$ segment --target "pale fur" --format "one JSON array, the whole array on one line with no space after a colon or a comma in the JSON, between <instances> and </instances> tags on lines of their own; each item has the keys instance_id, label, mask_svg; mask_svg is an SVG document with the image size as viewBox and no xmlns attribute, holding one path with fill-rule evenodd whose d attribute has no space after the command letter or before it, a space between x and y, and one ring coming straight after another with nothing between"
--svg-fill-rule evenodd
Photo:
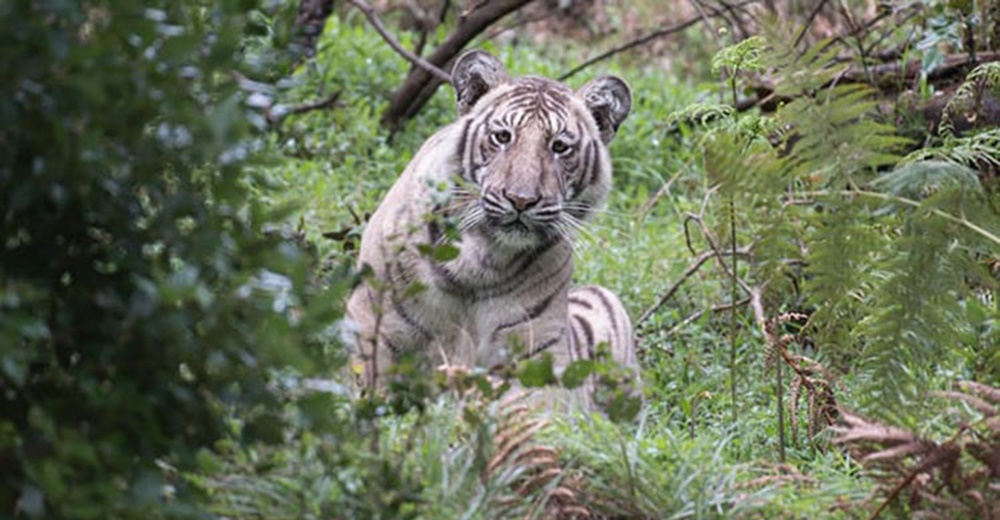
<instances>
[{"instance_id":1,"label":"pale fur","mask_svg":"<svg viewBox=\"0 0 1000 520\"><path fill-rule=\"evenodd\" d=\"M363 386L382 387L395 357L392 351L415 354L420 366L428 370L441 365L493 367L516 360L511 341L517 342L529 352L546 344L558 371L577 359L591 356L579 338L589 332L596 340L608 343L613 359L634 368L636 364L631 326L622 303L609 291L598 288L568 289L573 270L572 236L559 240L540 253L532 252L532 236L510 235L481 228L466 229L454 245L459 251L457 258L442 263L420 247L434 241L428 228L428 216L441 209L441 187L455 187L462 173L461 140L467 122L476 118L519 83L503 76L453 123L440 130L424 143L384 198L365 228L357 263L372 270L348 301L347 313L356 334L352 337ZM504 158L506 176L481 183L502 182L504 190L535 189L530 173L538 159L536 147ZM578 197L584 203L597 207L603 203L611 186L611 164L605 144L598 147L599 175ZM572 95L568 110L594 140L602 135L583 95ZM488 287L516 270L509 267L530 259L522 278L502 287L515 287L509 293L492 296ZM556 399L567 399L583 407L590 407L589 386L577 392L564 393ZM517 129L522 143L540 142L531 132L542 132L539 125ZM441 274L442 267L459 282L453 284ZM545 310L527 321L536 309ZM423 289L410 289L416 281ZM581 328L581 318L590 325Z\"/></svg>"}]
</instances>

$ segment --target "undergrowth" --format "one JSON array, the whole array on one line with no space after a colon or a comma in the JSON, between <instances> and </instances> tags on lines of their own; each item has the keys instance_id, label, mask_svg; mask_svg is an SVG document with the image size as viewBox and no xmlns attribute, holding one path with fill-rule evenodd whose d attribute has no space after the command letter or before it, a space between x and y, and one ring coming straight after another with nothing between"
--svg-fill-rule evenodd
<instances>
[{"instance_id":1,"label":"undergrowth","mask_svg":"<svg viewBox=\"0 0 1000 520\"><path fill-rule=\"evenodd\" d=\"M210 497L218 514L231 518L559 518L856 517L892 489L892 475L874 472L831 441L830 425L862 425L849 408L922 438L949 431L951 410L928 400L928 391L944 391L959 378L995 386L1000 380L1000 311L996 303L1000 226L996 186L984 186L975 169L1000 157L996 128L959 136L941 128L939 141L904 156L906 141L879 109L874 91L836 80L839 71L831 41L802 52L776 31L721 52L711 66L726 79L678 80L660 70L608 65L604 68L628 78L637 97L633 113L612 145L616 185L609 206L584 233L576 260L577 282L603 284L620 294L637 324L648 406L634 424L615 424L601 417L567 417L536 424L502 405L442 397L398 413L382 410L366 415L342 401L329 420L348 424L338 435L313 435L307 423L288 433L286 446L248 450L223 445L192 478ZM392 136L378 127L379 110L407 67L360 19L334 17L327 23L316 58L303 66L278 101L291 105L342 90L336 108L288 117L267 143L275 161L264 173L283 190L268 202L296 210L287 224L319 247L327 265L349 262L364 220L423 140L452 117L450 90L442 87L423 114ZM514 74L555 75L573 65L538 48L492 47ZM783 104L774 113L735 110L748 71L768 73ZM968 79L976 85L995 77L995 70L976 71ZM957 507L974 507L974 501L959 498Z\"/></svg>"}]
</instances>

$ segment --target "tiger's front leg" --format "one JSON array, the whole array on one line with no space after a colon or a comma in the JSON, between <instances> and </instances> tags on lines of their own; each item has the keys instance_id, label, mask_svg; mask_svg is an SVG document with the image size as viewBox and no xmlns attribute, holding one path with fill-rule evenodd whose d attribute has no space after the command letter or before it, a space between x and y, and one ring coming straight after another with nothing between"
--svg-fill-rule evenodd
<instances>
[{"instance_id":1,"label":"tiger's front leg","mask_svg":"<svg viewBox=\"0 0 1000 520\"><path fill-rule=\"evenodd\" d=\"M572 341L580 355L588 359L593 359L600 344L606 344L610 352L611 359L624 367L637 369L638 365L634 343L634 333L631 322L626 310L618 297L608 289L593 284L573 289L568 295L568 315Z\"/></svg>"},{"instance_id":2,"label":"tiger's front leg","mask_svg":"<svg viewBox=\"0 0 1000 520\"><path fill-rule=\"evenodd\" d=\"M626 310L618 297L608 289L598 286L593 285L576 288L568 294L568 321L572 349L577 357L584 359L596 359L599 349L607 348L610 358L624 370L624 381L618 380L616 384L623 383L630 396L642 398L640 387L640 370L635 349L633 328ZM591 377L586 384L590 397L596 402L604 401L597 394L597 382Z\"/></svg>"},{"instance_id":3,"label":"tiger's front leg","mask_svg":"<svg viewBox=\"0 0 1000 520\"><path fill-rule=\"evenodd\" d=\"M515 365L522 361L538 361L545 355L551 356L554 372L559 377L571 363L585 358L574 349L567 318L568 302L565 285L557 294L540 302L548 307L538 314L539 303L524 308L513 317L508 316L506 323L494 324L489 350L495 352L506 352L504 358L508 364ZM573 390L552 386L535 389L526 389L513 381L512 393L517 394L528 392L531 400L547 408L565 410L570 409L593 410L591 395L592 391L591 385L587 384Z\"/></svg>"}]
</instances>

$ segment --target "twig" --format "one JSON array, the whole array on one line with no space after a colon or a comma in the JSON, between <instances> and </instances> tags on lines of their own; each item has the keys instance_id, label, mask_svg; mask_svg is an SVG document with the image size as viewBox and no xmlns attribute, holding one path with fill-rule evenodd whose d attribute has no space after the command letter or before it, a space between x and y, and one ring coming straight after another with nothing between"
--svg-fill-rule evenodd
<instances>
[{"instance_id":1,"label":"twig","mask_svg":"<svg viewBox=\"0 0 1000 520\"><path fill-rule=\"evenodd\" d=\"M428 72L442 81L451 83L450 74L423 59L402 46L387 30L375 11L373 7L364 0L349 0L351 4L358 8L365 16L387 44L388 44L399 54L413 64Z\"/></svg>"},{"instance_id":2,"label":"twig","mask_svg":"<svg viewBox=\"0 0 1000 520\"><path fill-rule=\"evenodd\" d=\"M716 251L709 250L701 253L694 258L682 274L667 290L662 296L639 317L635 324L637 328L670 299L677 291L684 282L698 271L703 265L716 256ZM742 248L737 250L737 254L749 255L749 248Z\"/></svg>"},{"instance_id":3,"label":"twig","mask_svg":"<svg viewBox=\"0 0 1000 520\"><path fill-rule=\"evenodd\" d=\"M861 33L873 27L884 19L888 17L892 14L891 10L885 10L866 21L859 26L852 19L848 20L849 24L849 28L848 32L839 35L829 41L829 45L831 45L838 42L846 46L850 47L850 44L845 39L851 37L856 37Z\"/></svg>"},{"instance_id":4,"label":"twig","mask_svg":"<svg viewBox=\"0 0 1000 520\"><path fill-rule=\"evenodd\" d=\"M754 287L750 292L750 303L757 323L768 345L779 350L779 355L784 356L784 351L779 338L775 336L772 326L766 316L763 306L760 287ZM776 362L776 374L775 389L776 393L779 437L779 452L780 462L784 463L786 459L785 445L786 445L784 421L784 406L782 393L783 389L782 374L782 364L780 360Z\"/></svg>"},{"instance_id":5,"label":"twig","mask_svg":"<svg viewBox=\"0 0 1000 520\"><path fill-rule=\"evenodd\" d=\"M738 8L743 6L743 4L734 5L722 0L717 0L717 2L723 6L728 14L731 16L733 21L729 24L736 29L739 29L739 39L743 39L747 37L749 33L740 15L739 11L747 12ZM715 14L721 15L720 10L715 10ZM755 18L751 12L750 14L751 18ZM725 19L727 17L721 16Z\"/></svg>"},{"instance_id":6,"label":"twig","mask_svg":"<svg viewBox=\"0 0 1000 520\"><path fill-rule=\"evenodd\" d=\"M558 77L558 81L564 81L583 70L597 63L605 60L613 56L645 44L656 39L685 30L702 20L702 16L696 16L673 25L652 32L619 46L613 48L597 56L586 61ZM756 2L759 0L745 0L734 7L742 7ZM708 15L709 17L720 16L719 11Z\"/></svg>"},{"instance_id":7,"label":"twig","mask_svg":"<svg viewBox=\"0 0 1000 520\"><path fill-rule=\"evenodd\" d=\"M666 334L667 337L672 336L688 325L698 320L707 312L717 313L744 306L750 303L750 298L745 298L734 303L727 303L714 306L707 311L703 309L697 311L688 316L669 330Z\"/></svg>"},{"instance_id":8,"label":"twig","mask_svg":"<svg viewBox=\"0 0 1000 520\"><path fill-rule=\"evenodd\" d=\"M285 108L281 110L275 110L274 107L265 109L265 117L270 124L276 125L289 116L296 115L316 110L324 109L337 105L342 92L338 90L325 98L315 101Z\"/></svg>"},{"instance_id":9,"label":"twig","mask_svg":"<svg viewBox=\"0 0 1000 520\"><path fill-rule=\"evenodd\" d=\"M484 36L484 39L491 40L504 33L505 32L548 19L553 17L558 13L555 11L547 11L533 17L521 19L504 27L496 27L490 30L489 33Z\"/></svg>"},{"instance_id":10,"label":"twig","mask_svg":"<svg viewBox=\"0 0 1000 520\"><path fill-rule=\"evenodd\" d=\"M724 259L725 254L714 236L700 216L689 213L685 219L685 226L690 221L697 223L704 237L709 243L711 249L720 266L727 275L734 279L741 288L747 293L751 293L751 288L741 279L736 274L726 263ZM741 251L745 248L741 248L736 251Z\"/></svg>"},{"instance_id":11,"label":"twig","mask_svg":"<svg viewBox=\"0 0 1000 520\"><path fill-rule=\"evenodd\" d=\"M828 0L820 0L808 17L806 23L802 26L801 31L797 37L793 45L793 48L798 47L810 27L814 22L819 13L825 6Z\"/></svg>"},{"instance_id":12,"label":"twig","mask_svg":"<svg viewBox=\"0 0 1000 520\"><path fill-rule=\"evenodd\" d=\"M689 0L689 1L695 9L702 20L707 30L719 49L723 48L723 45L719 38L719 36L712 26L709 17L703 8L699 0Z\"/></svg>"},{"instance_id":13,"label":"twig","mask_svg":"<svg viewBox=\"0 0 1000 520\"><path fill-rule=\"evenodd\" d=\"M459 14L459 22L445 40L426 56L425 61L438 67L446 67L475 38L488 28L508 14L516 11L534 0L477 0L474 4ZM382 114L380 121L383 127L393 130L398 129L401 123L417 114L444 81L423 67L414 67L402 83L391 96L390 104Z\"/></svg>"},{"instance_id":14,"label":"twig","mask_svg":"<svg viewBox=\"0 0 1000 520\"><path fill-rule=\"evenodd\" d=\"M683 167L678 169L676 173L662 186L658 189L656 193L647 200L641 207L637 213L641 216L640 220L653 209L660 199L667 194L675 181L684 173L686 169L691 163L690 159Z\"/></svg>"},{"instance_id":15,"label":"twig","mask_svg":"<svg viewBox=\"0 0 1000 520\"><path fill-rule=\"evenodd\" d=\"M907 487L917 476L938 464L942 458L949 456L949 451L945 450L934 451L919 463L913 467L903 480L898 483L892 490L887 497L872 513L869 517L869 520L876 520L887 507L897 498L901 491Z\"/></svg>"}]
</instances>

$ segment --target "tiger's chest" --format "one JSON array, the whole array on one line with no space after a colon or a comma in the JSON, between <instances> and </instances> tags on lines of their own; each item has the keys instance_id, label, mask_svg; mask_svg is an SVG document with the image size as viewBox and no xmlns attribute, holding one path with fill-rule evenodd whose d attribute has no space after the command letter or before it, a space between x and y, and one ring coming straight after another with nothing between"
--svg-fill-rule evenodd
<instances>
[{"instance_id":1,"label":"tiger's chest","mask_svg":"<svg viewBox=\"0 0 1000 520\"><path fill-rule=\"evenodd\" d=\"M430 352L446 356L448 362L482 366L489 366L509 361L520 351L530 351L561 336L566 322L566 297L572 273L571 252L568 244L555 244L545 249L504 258L484 257L480 251L464 250L456 260L444 263L427 262L422 265L424 288L416 298L402 309L397 309L404 318L423 331L421 335L430 340Z\"/></svg>"}]
</instances>

